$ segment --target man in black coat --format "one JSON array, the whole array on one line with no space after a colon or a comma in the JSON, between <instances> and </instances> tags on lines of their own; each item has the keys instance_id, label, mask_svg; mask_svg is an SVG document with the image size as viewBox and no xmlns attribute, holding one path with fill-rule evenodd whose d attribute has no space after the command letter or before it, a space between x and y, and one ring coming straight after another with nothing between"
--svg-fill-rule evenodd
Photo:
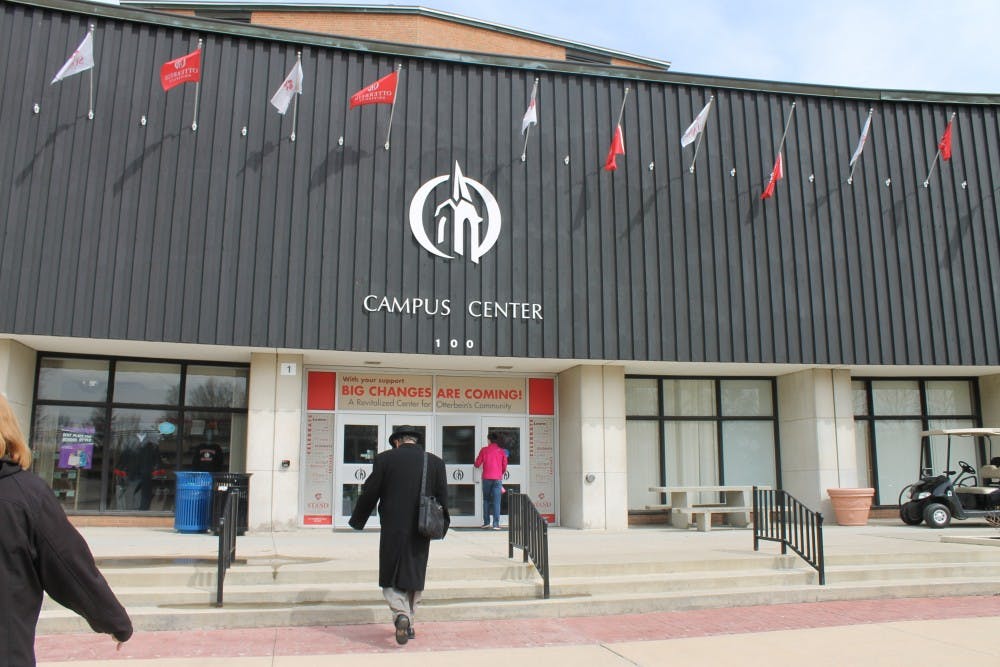
<instances>
[{"instance_id":1,"label":"man in black coat","mask_svg":"<svg viewBox=\"0 0 1000 667\"><path fill-rule=\"evenodd\" d=\"M379 584L393 614L396 641L402 645L414 636L413 617L424 588L430 541L417 532L417 516L425 455L419 431L409 426L399 426L388 439L393 448L375 456L372 473L365 482L349 522L357 530L363 529L377 502L381 526L379 557ZM426 454L426 495L435 497L444 509L446 523L450 522L447 507L447 482L444 462L437 455Z\"/></svg>"}]
</instances>

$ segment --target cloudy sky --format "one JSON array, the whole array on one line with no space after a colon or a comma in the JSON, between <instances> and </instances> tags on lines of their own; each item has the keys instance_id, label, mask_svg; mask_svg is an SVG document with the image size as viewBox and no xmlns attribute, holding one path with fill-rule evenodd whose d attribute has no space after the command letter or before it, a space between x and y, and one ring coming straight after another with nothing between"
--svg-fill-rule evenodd
<instances>
[{"instance_id":1,"label":"cloudy sky","mask_svg":"<svg viewBox=\"0 0 1000 667\"><path fill-rule=\"evenodd\" d=\"M461 0L419 0L383 2L377 4L418 5L559 37L672 62L672 71L783 81L889 89L1000 93L1000 0L741 0Z\"/></svg>"}]
</instances>

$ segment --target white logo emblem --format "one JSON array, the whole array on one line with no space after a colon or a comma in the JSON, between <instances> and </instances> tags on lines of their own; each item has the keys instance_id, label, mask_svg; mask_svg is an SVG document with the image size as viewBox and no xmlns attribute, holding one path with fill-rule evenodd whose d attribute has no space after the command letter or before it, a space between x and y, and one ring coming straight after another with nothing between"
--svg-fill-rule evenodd
<instances>
[{"instance_id":1,"label":"white logo emblem","mask_svg":"<svg viewBox=\"0 0 1000 667\"><path fill-rule=\"evenodd\" d=\"M501 214L498 204L490 191L480 183L463 175L457 160L453 173L432 178L419 188L411 201L409 215L411 232L422 247L431 253L442 258L451 259L456 255L464 255L466 251L465 235L466 223L469 223L469 252L471 261L475 263L494 246L499 236L501 225ZM424 219L424 206L431 192L450 177L451 181L451 196L436 206L434 216L436 223L436 243L432 242L427 232ZM452 226L451 255L441 250L446 241L449 218ZM480 226L485 221L479 212L485 207L486 232L480 235ZM478 196L479 206L473 196L472 191ZM451 209L449 217L446 207Z\"/></svg>"}]
</instances>

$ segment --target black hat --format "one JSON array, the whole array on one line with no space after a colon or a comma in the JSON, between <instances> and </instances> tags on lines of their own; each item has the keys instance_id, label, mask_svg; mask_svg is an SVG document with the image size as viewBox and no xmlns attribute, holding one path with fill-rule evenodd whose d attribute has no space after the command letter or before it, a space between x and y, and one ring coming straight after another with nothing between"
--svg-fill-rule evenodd
<instances>
[{"instance_id":1,"label":"black hat","mask_svg":"<svg viewBox=\"0 0 1000 667\"><path fill-rule=\"evenodd\" d=\"M423 436L422 432L415 427L407 425L401 425L396 427L388 439L389 445L394 445L394 441L403 436L411 436L415 438L419 444L422 440Z\"/></svg>"}]
</instances>

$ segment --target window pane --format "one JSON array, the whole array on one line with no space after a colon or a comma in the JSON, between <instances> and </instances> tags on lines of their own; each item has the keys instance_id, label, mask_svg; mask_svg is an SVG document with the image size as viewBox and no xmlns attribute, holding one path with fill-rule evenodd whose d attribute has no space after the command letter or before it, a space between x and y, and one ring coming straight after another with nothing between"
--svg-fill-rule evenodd
<instances>
[{"instance_id":1,"label":"window pane","mask_svg":"<svg viewBox=\"0 0 1000 667\"><path fill-rule=\"evenodd\" d=\"M189 406L202 407L237 408L245 408L247 404L248 369L243 367L193 366L188 367L185 404Z\"/></svg>"},{"instance_id":2,"label":"window pane","mask_svg":"<svg viewBox=\"0 0 1000 667\"><path fill-rule=\"evenodd\" d=\"M958 461L964 461L978 469L980 463L979 450L980 438L968 437L950 437L951 450L949 459L948 444L950 439L946 436L934 436L929 438L930 444L932 472L936 474L946 470L959 471ZM929 422L929 430L944 429L972 428L976 425L971 420L935 420Z\"/></svg>"},{"instance_id":3,"label":"window pane","mask_svg":"<svg viewBox=\"0 0 1000 667\"><path fill-rule=\"evenodd\" d=\"M174 506L175 478L173 474L177 460L178 438L176 427L179 418L175 412L158 410L116 409L112 411L111 452L112 474L109 481L108 509L128 511L172 511Z\"/></svg>"},{"instance_id":4,"label":"window pane","mask_svg":"<svg viewBox=\"0 0 1000 667\"><path fill-rule=\"evenodd\" d=\"M378 452L379 442L379 427L375 425L361 424L345 424L343 428L343 464L372 464L375 456ZM196 424L192 424L192 428L197 428Z\"/></svg>"},{"instance_id":5,"label":"window pane","mask_svg":"<svg viewBox=\"0 0 1000 667\"><path fill-rule=\"evenodd\" d=\"M120 362L116 365L115 374L114 401L118 403L127 403L169 405L176 405L179 401L180 365L134 362Z\"/></svg>"},{"instance_id":6,"label":"window pane","mask_svg":"<svg viewBox=\"0 0 1000 667\"><path fill-rule=\"evenodd\" d=\"M38 398L44 400L78 401L91 402L107 402L109 362L104 360L53 358L44 358L40 361L38 383Z\"/></svg>"},{"instance_id":7,"label":"window pane","mask_svg":"<svg viewBox=\"0 0 1000 667\"><path fill-rule=\"evenodd\" d=\"M245 448L245 415L225 412L188 412L178 469L208 472L243 472L243 466L239 463L245 458L238 453Z\"/></svg>"},{"instance_id":8,"label":"window pane","mask_svg":"<svg viewBox=\"0 0 1000 667\"><path fill-rule=\"evenodd\" d=\"M973 415L971 383L962 379L956 381L927 381L925 387L926 393L927 411L928 415Z\"/></svg>"},{"instance_id":9,"label":"window pane","mask_svg":"<svg viewBox=\"0 0 1000 667\"><path fill-rule=\"evenodd\" d=\"M101 509L101 487L102 468L106 463L105 439L106 431L106 408L55 406L39 406L36 411L31 444L34 456L32 469L51 486L57 498L67 511L84 510L96 511Z\"/></svg>"},{"instance_id":10,"label":"window pane","mask_svg":"<svg viewBox=\"0 0 1000 667\"><path fill-rule=\"evenodd\" d=\"M872 482L871 459L869 437L869 422L865 421L855 421L855 437L856 459L858 482L858 486L862 488L872 487Z\"/></svg>"},{"instance_id":11,"label":"window pane","mask_svg":"<svg viewBox=\"0 0 1000 667\"><path fill-rule=\"evenodd\" d=\"M665 416L702 416L713 417L717 416L715 402L715 380L663 380L664 397L663 411Z\"/></svg>"},{"instance_id":12,"label":"window pane","mask_svg":"<svg viewBox=\"0 0 1000 667\"><path fill-rule=\"evenodd\" d=\"M857 416L864 416L868 414L868 399L866 384L860 381L852 381L853 414Z\"/></svg>"},{"instance_id":13,"label":"window pane","mask_svg":"<svg viewBox=\"0 0 1000 667\"><path fill-rule=\"evenodd\" d=\"M626 416L654 416L658 415L657 404L658 399L657 384L657 379L626 378L625 382L626 398Z\"/></svg>"},{"instance_id":14,"label":"window pane","mask_svg":"<svg viewBox=\"0 0 1000 667\"><path fill-rule=\"evenodd\" d=\"M663 504L662 494L650 492L648 487L660 485L660 463L659 422L631 420L626 422L628 505L629 509L641 510L648 504Z\"/></svg>"},{"instance_id":15,"label":"window pane","mask_svg":"<svg viewBox=\"0 0 1000 667\"><path fill-rule=\"evenodd\" d=\"M489 435L495 437L498 444L507 454L509 465L517 465L521 464L520 458L521 440L521 429L517 427L500 427L492 426L488 428L487 437L487 441L489 441Z\"/></svg>"},{"instance_id":16,"label":"window pane","mask_svg":"<svg viewBox=\"0 0 1000 667\"><path fill-rule=\"evenodd\" d=\"M724 422L722 428L725 480L726 484L777 486L775 474L775 459L774 424L770 421L754 421L750 422Z\"/></svg>"},{"instance_id":17,"label":"window pane","mask_svg":"<svg viewBox=\"0 0 1000 667\"><path fill-rule=\"evenodd\" d=\"M441 430L442 438L442 458L447 465L471 465L475 462L477 451L475 436L475 425L465 426L443 426Z\"/></svg>"},{"instance_id":18,"label":"window pane","mask_svg":"<svg viewBox=\"0 0 1000 667\"><path fill-rule=\"evenodd\" d=\"M904 421L876 421L875 427L877 472L878 476L877 497L878 505L897 505L900 491L909 484L919 480L920 440L921 423L918 419Z\"/></svg>"},{"instance_id":19,"label":"window pane","mask_svg":"<svg viewBox=\"0 0 1000 667\"><path fill-rule=\"evenodd\" d=\"M918 381L874 381L871 383L874 411L875 415L895 415L902 416L921 415L919 385Z\"/></svg>"},{"instance_id":20,"label":"window pane","mask_svg":"<svg viewBox=\"0 0 1000 667\"><path fill-rule=\"evenodd\" d=\"M725 416L769 416L773 414L772 392L771 383L766 380L724 380L720 382L721 400L721 414Z\"/></svg>"},{"instance_id":21,"label":"window pane","mask_svg":"<svg viewBox=\"0 0 1000 667\"><path fill-rule=\"evenodd\" d=\"M717 433L715 421L707 422L669 422L665 424L665 449L664 454L665 476L668 485L718 485Z\"/></svg>"}]
</instances>

